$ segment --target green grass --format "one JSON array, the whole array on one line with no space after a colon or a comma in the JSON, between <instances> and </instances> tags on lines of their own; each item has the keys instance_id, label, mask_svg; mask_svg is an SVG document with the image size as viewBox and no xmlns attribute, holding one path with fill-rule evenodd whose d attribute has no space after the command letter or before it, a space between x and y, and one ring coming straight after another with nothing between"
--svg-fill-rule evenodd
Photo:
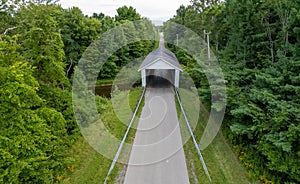
<instances>
[{"instance_id":1,"label":"green grass","mask_svg":"<svg viewBox=\"0 0 300 184\"><path fill-rule=\"evenodd\" d=\"M136 88L132 90L131 89L129 96L129 103L130 107L132 110L133 112L135 109L137 104L137 100L138 101L141 94L142 88ZM138 117L139 118L141 114L142 110L142 108L144 105L144 97L137 112L136 117Z\"/></svg>"},{"instance_id":2,"label":"green grass","mask_svg":"<svg viewBox=\"0 0 300 184\"><path fill-rule=\"evenodd\" d=\"M96 81L96 85L100 85L109 84L113 84L114 79L99 79Z\"/></svg>"},{"instance_id":3,"label":"green grass","mask_svg":"<svg viewBox=\"0 0 300 184\"><path fill-rule=\"evenodd\" d=\"M213 142L205 149L201 152L203 156L211 177L212 179L212 183L221 184L241 184L258 183L260 182L252 181L249 178L245 167L243 167L241 162L239 161L224 137L220 131ZM180 91L182 102L189 120L193 122L197 119L198 112L200 114L199 118L198 123L194 131L198 143L199 143L203 132L207 122L209 114L204 106L200 103L200 107L199 111L196 111L197 107L197 104L195 100L198 97L190 91L182 89ZM189 175L190 180L191 184L197 183L206 184L210 183L205 173L196 149L191 139L189 139L184 146ZM183 137L189 134L187 127L179 106L177 101L177 107L180 125L181 129L181 133Z\"/></svg>"},{"instance_id":4,"label":"green grass","mask_svg":"<svg viewBox=\"0 0 300 184\"><path fill-rule=\"evenodd\" d=\"M67 156L71 156L75 159L75 163L71 165L67 174L62 181L62 183L67 184L84 184L103 183L110 166L112 160L107 158L94 150L84 138L80 137L77 141L71 148ZM117 93L115 97L116 99L114 103L118 108L117 110L119 115L118 116L114 113L113 108L113 103L109 100L105 107L105 111L101 113L101 119L103 123L108 130L112 134L120 140L122 139L122 135L125 133L127 126L121 122L125 120L122 118L128 118L130 119L134 108L138 101L141 94L141 88L135 88L130 91L121 91ZM123 164L118 163L115 167L111 175L110 175L108 183L115 183L120 171L125 168ZM125 161L129 159L130 147L127 147L120 156L120 160ZM129 133L128 138L125 142L130 143L133 141L135 133L135 129L132 129ZM96 123L90 125L87 129L93 132L96 128L100 128ZM138 122L136 117L134 124L135 127ZM141 108L139 108L138 115L141 113ZM108 150L110 145L103 145L108 147ZM127 110L129 105L129 111ZM95 137L99 136L95 134ZM142 103L140 107L144 104ZM129 123L129 121L125 123ZM112 157L115 155L111 155Z\"/></svg>"},{"instance_id":5,"label":"green grass","mask_svg":"<svg viewBox=\"0 0 300 184\"><path fill-rule=\"evenodd\" d=\"M69 184L81 184L86 183L90 184L97 183L103 183L105 177L108 170L110 166L110 160L98 153L89 145L83 137L80 137L77 141L72 147L68 154L68 155L73 157L74 159L75 157L75 162L72 166L73 169L70 169L69 173L62 182L62 183ZM116 173L114 173L113 177L115 177Z\"/></svg>"},{"instance_id":6,"label":"green grass","mask_svg":"<svg viewBox=\"0 0 300 184\"><path fill-rule=\"evenodd\" d=\"M75 163L68 168L68 173L62 181L62 183L69 184L84 184L103 183L111 163L111 159L108 159L95 151L83 137L81 136L69 151L68 156L75 158ZM223 136L221 131L209 147L202 151L203 156L205 160L211 176L213 183L228 184L242 184L255 183L248 179L247 172L235 155ZM200 108L200 112L196 111L195 105L197 105L194 94L185 90L181 90L181 94L186 112L190 120L194 122L197 118L197 113L200 113L199 121L195 129L195 133L198 143L199 141L207 121L208 113L203 105ZM189 175L191 183L209 183L201 164L199 157L191 139L190 138L184 146ZM119 92L116 98L118 102L120 116L127 118L131 118L131 114L128 115L128 108L121 108L130 106L130 112L133 111L141 93L141 88L136 88L128 92ZM126 125L123 124L112 110L112 103L108 102L105 112L102 112L102 120L105 121L105 125L109 130L115 136L120 140L126 129ZM115 183L117 179L126 168L123 164L118 163L110 176L110 179L108 183ZM180 108L177 103L176 107L178 112L182 135L188 134L184 119L182 119ZM130 147L127 147L127 149L122 151L122 153L120 157L124 162L129 159ZM135 133L135 129L132 129L129 133L126 143L133 143ZM144 103L143 101L138 111L138 116L140 116ZM136 127L139 119L137 117L133 126ZM127 109L123 113L122 109Z\"/></svg>"}]
</instances>

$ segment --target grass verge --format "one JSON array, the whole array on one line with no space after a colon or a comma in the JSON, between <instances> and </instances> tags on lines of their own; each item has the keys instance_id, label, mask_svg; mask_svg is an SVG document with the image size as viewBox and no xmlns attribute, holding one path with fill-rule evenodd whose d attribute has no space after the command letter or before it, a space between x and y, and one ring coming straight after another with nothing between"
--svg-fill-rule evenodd
<instances>
[{"instance_id":1,"label":"grass verge","mask_svg":"<svg viewBox=\"0 0 300 184\"><path fill-rule=\"evenodd\" d=\"M65 176L61 183L68 184L80 184L84 183L88 184L99 183L103 183L112 161L94 150L85 139L81 136L71 148L69 151L68 156L72 157L76 160L73 165L69 166L69 172L67 176ZM128 104L132 110L130 114L126 117L131 117L133 111L138 101L141 94L142 88L135 88L128 92L121 91L117 94L117 100L119 97L118 105L121 115L117 116L114 110L113 105L111 100L106 100L107 104L103 104L105 110L101 114L101 119L108 130L112 134L120 140L122 139L122 135L125 133L127 126L121 121L119 116L122 116L122 110L128 111ZM117 163L109 179L108 183L115 183L119 175L120 170L124 169L124 165ZM135 129L132 129L129 133L127 143L131 143L134 139ZM127 152L120 154L124 159L128 159L128 153ZM139 116L141 112L141 108L143 105L143 100L142 102L137 115ZM138 124L137 118L135 118L134 126Z\"/></svg>"},{"instance_id":2,"label":"grass verge","mask_svg":"<svg viewBox=\"0 0 300 184\"><path fill-rule=\"evenodd\" d=\"M250 180L245 169L235 155L226 140L220 131L218 134L210 146L209 146L201 152L203 156L211 177L212 179L212 183L221 184L242 184L259 183L259 182ZM199 143L205 128L209 115L205 107L200 103L200 111L195 111L197 104L193 103L197 97L195 94L190 91L184 89L180 89L180 93L183 105L186 113L189 120L194 121L196 116L197 118L199 112L199 119L197 125L194 130L195 135L198 143ZM205 173L196 149L191 138L185 143L184 148L185 154L188 168L190 183L193 184L201 183L202 184L210 183ZM178 113L181 130L181 134L185 137L189 133L179 105L176 99L176 106Z\"/></svg>"},{"instance_id":3,"label":"grass verge","mask_svg":"<svg viewBox=\"0 0 300 184\"><path fill-rule=\"evenodd\" d=\"M109 84L113 84L114 79L99 79L96 81L96 85L102 85Z\"/></svg>"}]
</instances>

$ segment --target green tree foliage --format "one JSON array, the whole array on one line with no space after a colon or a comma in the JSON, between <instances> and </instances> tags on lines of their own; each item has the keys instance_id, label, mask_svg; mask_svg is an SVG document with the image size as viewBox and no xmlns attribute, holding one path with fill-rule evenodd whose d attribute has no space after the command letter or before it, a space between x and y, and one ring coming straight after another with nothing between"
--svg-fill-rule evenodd
<instances>
[{"instance_id":1,"label":"green tree foliage","mask_svg":"<svg viewBox=\"0 0 300 184\"><path fill-rule=\"evenodd\" d=\"M121 48L115 53L110 57L101 70L99 78L114 78L120 69L126 65L133 60L147 55L151 51L152 51L155 45L155 41L151 41L150 39L153 39L155 35L154 27L150 21L140 16L133 7L125 6L117 9L117 13L118 13L115 17L116 22L112 25L121 26L118 32L113 35L114 43L129 43ZM108 43L104 48L109 52L113 48L117 47L117 45L113 45L113 43ZM101 16L99 17L104 17L100 20L103 22L103 26L110 22L110 19L106 17ZM141 38L147 38L150 40L141 40ZM104 27L109 27L108 25Z\"/></svg>"},{"instance_id":2,"label":"green tree foliage","mask_svg":"<svg viewBox=\"0 0 300 184\"><path fill-rule=\"evenodd\" d=\"M1 157L0 164L1 173L0 178L1 183L49 183L53 182L56 175L63 170L64 165L68 160L63 154L68 144L65 126L66 121L61 113L54 109L44 105L44 100L38 95L39 85L38 81L34 76L34 70L17 51L21 48L13 39L7 38L8 40L0 42L0 69L1 73L0 80L0 101L1 105L0 110L0 124L1 128L0 145L1 145L0 152Z\"/></svg>"},{"instance_id":3,"label":"green tree foliage","mask_svg":"<svg viewBox=\"0 0 300 184\"><path fill-rule=\"evenodd\" d=\"M63 11L59 6L53 5L39 5L31 3L22 7L12 15L8 11L6 12L12 20L9 25L0 20L1 25L6 25L5 30L15 27L13 31L6 32L1 35L0 50L0 69L1 73L0 82L1 87L0 94L1 107L0 112L1 116L0 120L1 132L1 153L0 168L1 172L0 183L54 183L58 176L66 174L65 167L70 164L72 159L65 156L66 151L72 141L78 134L78 130L73 115L73 111L71 101L70 83L65 74L65 60L64 45L62 39L58 21L63 18ZM11 38L9 35L18 33L18 36Z\"/></svg>"},{"instance_id":4,"label":"green tree foliage","mask_svg":"<svg viewBox=\"0 0 300 184\"><path fill-rule=\"evenodd\" d=\"M242 162L252 162L254 166L251 172L259 178L266 181L277 183L300 183L300 166L300 134L299 78L300 65L299 44L299 25L300 5L298 1L276 0L259 1L253 0L240 1L236 0L228 0L224 2L204 0L194 0L190 6L186 7L182 6L178 9L177 14L171 21L184 25L202 36L203 30L211 31L210 42L222 67L227 83L228 102L224 127L224 131L232 144L238 145L248 153L247 159ZM208 94L209 90L206 78L200 68L194 67L195 61L182 51L178 50L174 47L169 45L176 53L180 61L195 81L200 93L206 101L210 99ZM179 34L188 34L183 31L177 30ZM191 38L185 42L192 43ZM168 31L168 23L164 29ZM172 41L177 38L168 38Z\"/></svg>"},{"instance_id":5,"label":"green tree foliage","mask_svg":"<svg viewBox=\"0 0 300 184\"><path fill-rule=\"evenodd\" d=\"M127 14L120 10L120 20L116 21L112 18L101 14L96 14L92 17L84 16L79 8L63 9L53 0L24 0L7 1L0 1L0 117L0 183L55 183L63 178L68 172L73 159L66 156L69 146L79 137L77 125L73 112L72 96L70 79L73 74L73 69L77 67L79 60L91 43L105 32L116 26L131 20L140 20L141 18L133 8L128 8ZM144 36L154 36L154 29L149 20L145 23L130 23L120 34L116 32L103 42L107 49L102 55L106 56L112 54L108 59L108 66L104 66L102 78L112 78L116 75L120 68L127 64L133 59L147 54L154 46L154 41L142 41L136 38L142 33L136 29L145 30ZM85 89L86 86L80 86L77 98L80 106L78 113L82 113L81 122L88 123L96 121L99 117L91 112L91 108L86 106L86 97L93 103L96 99L98 112L103 111L103 104L108 102L100 97L96 97L92 92ZM133 38L134 42L119 49L115 53L111 53L118 45L109 45L114 40L122 40L126 43ZM87 60L82 63L87 66L87 80L93 77L92 73L99 69L93 65L88 66L91 61Z\"/></svg>"},{"instance_id":6,"label":"green tree foliage","mask_svg":"<svg viewBox=\"0 0 300 184\"><path fill-rule=\"evenodd\" d=\"M141 18L141 16L135 11L137 10L132 7L123 6L123 7L118 8L117 11L118 14L115 16L115 20L118 21L127 20L131 21L140 20Z\"/></svg>"},{"instance_id":7,"label":"green tree foliage","mask_svg":"<svg viewBox=\"0 0 300 184\"><path fill-rule=\"evenodd\" d=\"M64 67L65 68L64 60L65 54L64 56L63 44L56 20L50 14L59 14L61 13L59 8L55 6L45 5L37 5L31 4L29 7L23 8L19 11L17 15L19 20L22 20L19 27L23 30L22 45L22 52L25 57L36 69L35 73L38 80L50 84L50 83L56 86L61 85L61 86L68 85L68 81L65 75ZM48 11L50 13L44 13Z\"/></svg>"},{"instance_id":8,"label":"green tree foliage","mask_svg":"<svg viewBox=\"0 0 300 184\"><path fill-rule=\"evenodd\" d=\"M64 43L64 50L67 57L67 62L69 70L68 73L69 77L72 73L73 67L77 65L79 60L86 49L100 34L102 30L101 22L95 18L89 18L85 17L80 9L76 7L74 7L67 10L64 10L63 17L62 21L59 21L61 29L62 38Z\"/></svg>"}]
</instances>

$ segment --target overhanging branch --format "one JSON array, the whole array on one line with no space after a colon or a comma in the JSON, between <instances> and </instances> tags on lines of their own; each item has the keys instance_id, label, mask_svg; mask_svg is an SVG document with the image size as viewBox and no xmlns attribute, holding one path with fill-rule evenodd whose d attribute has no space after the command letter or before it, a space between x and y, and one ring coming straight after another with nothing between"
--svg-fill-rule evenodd
<instances>
[{"instance_id":1,"label":"overhanging branch","mask_svg":"<svg viewBox=\"0 0 300 184\"><path fill-rule=\"evenodd\" d=\"M12 28L8 28L4 31L5 32L1 34L0 37L0 41L2 41L2 35L6 35L8 32L13 30L17 28L18 27L10 27Z\"/></svg>"}]
</instances>

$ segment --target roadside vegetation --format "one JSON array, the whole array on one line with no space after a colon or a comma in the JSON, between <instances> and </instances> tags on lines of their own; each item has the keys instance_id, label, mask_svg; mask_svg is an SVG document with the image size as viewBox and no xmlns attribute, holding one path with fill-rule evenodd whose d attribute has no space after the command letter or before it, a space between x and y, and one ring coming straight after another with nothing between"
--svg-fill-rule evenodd
<instances>
[{"instance_id":1,"label":"roadside vegetation","mask_svg":"<svg viewBox=\"0 0 300 184\"><path fill-rule=\"evenodd\" d=\"M202 102L208 111L213 110L219 111L217 107L211 107L211 89L220 90L219 86L213 86L209 84L203 69L196 63L195 58L200 58L208 64L206 71L212 76L217 76L220 72L213 71L211 66L216 64L213 54L209 62L208 57L206 43L207 37L203 32L210 33L209 41L211 48L224 73L227 93L227 104L222 128L222 132L228 141L231 148L233 148L237 158L244 166L253 180L259 180L263 183L288 184L300 182L300 102L300 82L299 78L300 64L300 38L299 29L300 5L298 1L274 0L259 1L253 0L242 1L232 0L221 1L201 0L192 0L191 5L178 7L176 16L164 24L165 39L170 43L166 46L174 52L185 70L193 79ZM173 22L186 26L204 39L203 49L198 47L196 37L189 36L189 31L172 25ZM178 37L178 45L190 50L196 55L192 56L175 46L177 33ZM201 130L195 136L201 136ZM214 151L211 151L209 155L213 155ZM217 95L217 99L223 97ZM203 154L207 155L205 149ZM225 165L219 168L226 168Z\"/></svg>"},{"instance_id":2,"label":"roadside vegetation","mask_svg":"<svg viewBox=\"0 0 300 184\"><path fill-rule=\"evenodd\" d=\"M112 162L112 160L105 157L101 154L95 151L83 137L80 137L74 144L71 148L67 155L74 158L75 162L68 167L68 174L63 177L62 183L78 184L85 183L103 183ZM105 102L103 108L104 109L100 116L104 124L109 128L109 132L111 133L120 140L122 139L122 136L125 132L127 128L124 123L130 123L128 122L122 122L115 113L110 99L104 99ZM130 91L122 91L118 92L114 98L120 98L119 105L121 111L117 112L119 116L125 115L131 117L132 113L128 114L128 110L134 110L140 97L141 93L141 88L135 88ZM121 174L126 170L126 165L118 163L109 177L108 183L115 183L125 177ZM132 143L135 133L135 129L133 129L129 132L128 139L125 141L128 143ZM136 127L143 105L143 102L142 102L136 117L133 127ZM126 149L121 155L122 159L129 159L129 155ZM128 103L129 105L131 109L128 109ZM124 110L126 113L122 114Z\"/></svg>"},{"instance_id":3,"label":"roadside vegetation","mask_svg":"<svg viewBox=\"0 0 300 184\"><path fill-rule=\"evenodd\" d=\"M124 23L128 23L128 27L118 34L125 40L133 39L139 36L137 29L143 30L150 37L155 37L157 33L151 22L138 14L134 8L125 6L118 8L118 14L113 18L96 11L92 16L85 16L79 8L75 7L68 9L64 9L55 1L50 0L30 1L0 1L0 8L0 122L0 183L56 183L64 180L73 182L82 183L79 177L71 173L77 173L79 168L83 169L85 162L96 164L87 169L83 176L89 181L93 178L101 179L106 174L109 160L105 160L89 147L82 137L74 117L72 101L72 91L73 75L81 57L88 46L106 31ZM138 41L130 44L113 54L103 67L99 75L98 80L110 78L114 78L119 70L134 58L139 58L148 54L156 45L155 41ZM118 124L108 100L95 96L99 113L104 115L111 124L115 123L111 132L120 138L126 127ZM89 107L81 103L83 116L87 122L93 122L94 118L90 116ZM94 97L92 91L83 95ZM144 20L133 24L130 20ZM108 45L106 49L111 49L114 45ZM73 178L69 177L70 174L77 177Z\"/></svg>"},{"instance_id":4,"label":"roadside vegetation","mask_svg":"<svg viewBox=\"0 0 300 184\"><path fill-rule=\"evenodd\" d=\"M219 184L220 183L225 184L248 183L261 183L256 179L250 178L247 172L247 169L252 169L244 167L245 163L240 161L237 156L238 156L233 147L229 144L228 144L226 139L220 131L215 139L208 147L201 151L202 155L204 159L213 183ZM180 108L178 100L176 98L176 104L182 137L183 137L185 141L187 136L189 138L187 142L184 142L184 149L189 174L190 184L196 184L205 183L209 184L210 182L204 170L197 151L189 133L184 117ZM199 105L195 99L199 98L198 97L197 93L186 89L180 88L179 90L182 103L187 116L189 120L195 135L197 142L199 142L202 136L208 120L209 112L205 106L200 102Z\"/></svg>"}]
</instances>

